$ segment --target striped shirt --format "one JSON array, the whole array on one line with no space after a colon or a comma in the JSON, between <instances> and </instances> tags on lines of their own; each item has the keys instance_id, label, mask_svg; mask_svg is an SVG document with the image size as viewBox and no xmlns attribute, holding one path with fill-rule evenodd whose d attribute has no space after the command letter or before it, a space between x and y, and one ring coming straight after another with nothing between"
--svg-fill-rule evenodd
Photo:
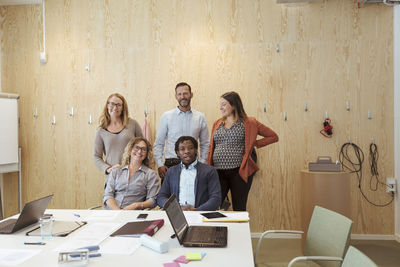
<instances>
[{"instance_id":1,"label":"striped shirt","mask_svg":"<svg viewBox=\"0 0 400 267\"><path fill-rule=\"evenodd\" d=\"M155 171L143 165L129 178L129 169L127 165L122 168L112 170L108 176L107 183L103 199L103 202L106 206L106 201L111 198L114 198L118 205L121 209L135 202L141 202L149 200L155 205L157 196L159 189L159 181Z\"/></svg>"},{"instance_id":2,"label":"striped shirt","mask_svg":"<svg viewBox=\"0 0 400 267\"><path fill-rule=\"evenodd\" d=\"M178 107L174 109L166 112L162 115L157 129L157 133L153 151L157 167L160 167L164 165L162 159L165 145L165 151L164 155L165 159L170 158L177 158L175 151L175 143L180 136L191 136L200 141L199 143L200 149L200 162L206 162L209 144L209 133L204 114L193 109L186 112L181 111Z\"/></svg>"}]
</instances>

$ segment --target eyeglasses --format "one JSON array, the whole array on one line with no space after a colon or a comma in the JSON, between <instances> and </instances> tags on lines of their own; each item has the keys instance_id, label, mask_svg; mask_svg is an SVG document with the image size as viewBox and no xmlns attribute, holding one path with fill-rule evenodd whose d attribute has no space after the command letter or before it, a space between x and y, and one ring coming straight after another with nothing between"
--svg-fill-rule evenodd
<instances>
[{"instance_id":1,"label":"eyeglasses","mask_svg":"<svg viewBox=\"0 0 400 267\"><path fill-rule=\"evenodd\" d=\"M147 148L146 147L142 147L135 145L133 148L134 151L137 152L138 152L140 149L141 153L143 152L146 153L147 152Z\"/></svg>"},{"instance_id":2,"label":"eyeglasses","mask_svg":"<svg viewBox=\"0 0 400 267\"><path fill-rule=\"evenodd\" d=\"M119 109L120 108L124 105L123 104L111 102L107 102L108 106L113 108L116 107Z\"/></svg>"}]
</instances>

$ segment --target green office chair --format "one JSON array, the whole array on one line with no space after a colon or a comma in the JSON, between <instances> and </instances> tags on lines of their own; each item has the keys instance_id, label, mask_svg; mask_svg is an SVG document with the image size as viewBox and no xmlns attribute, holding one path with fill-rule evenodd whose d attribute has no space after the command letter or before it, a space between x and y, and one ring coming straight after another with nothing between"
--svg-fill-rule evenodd
<instances>
[{"instance_id":1,"label":"green office chair","mask_svg":"<svg viewBox=\"0 0 400 267\"><path fill-rule=\"evenodd\" d=\"M304 252L304 256L294 258L289 264L289 266L307 266L309 261L314 261L321 266L326 267L338 267L342 264L336 260L342 260L349 245L351 231L353 222L349 219L337 213L321 207L315 206L310 222L307 234ZM263 238L270 234L276 233L295 234L302 234L302 231L278 230L269 230L262 234L258 242L254 259L256 266L288 266L288 263L258 263L257 259Z\"/></svg>"},{"instance_id":2,"label":"green office chair","mask_svg":"<svg viewBox=\"0 0 400 267\"><path fill-rule=\"evenodd\" d=\"M377 265L368 257L360 251L351 245L348 250L341 266L342 267L377 267Z\"/></svg>"},{"instance_id":3,"label":"green office chair","mask_svg":"<svg viewBox=\"0 0 400 267\"><path fill-rule=\"evenodd\" d=\"M377 267L377 265L368 257L360 251L351 245L348 250L344 259L337 257L317 257L322 261L331 261L342 262L342 263L341 267ZM290 262L289 267L293 266Z\"/></svg>"}]
</instances>

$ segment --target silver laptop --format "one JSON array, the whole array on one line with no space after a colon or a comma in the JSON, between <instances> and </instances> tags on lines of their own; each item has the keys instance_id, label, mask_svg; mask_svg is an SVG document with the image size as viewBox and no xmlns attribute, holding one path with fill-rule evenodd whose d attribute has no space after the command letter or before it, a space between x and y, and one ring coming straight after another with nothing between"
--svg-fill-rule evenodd
<instances>
[{"instance_id":1,"label":"silver laptop","mask_svg":"<svg viewBox=\"0 0 400 267\"><path fill-rule=\"evenodd\" d=\"M166 202L164 205L164 209L166 212L173 229L178 240L180 244L186 247L227 247L227 227L213 226L189 226L182 210L174 194Z\"/></svg>"},{"instance_id":2,"label":"silver laptop","mask_svg":"<svg viewBox=\"0 0 400 267\"><path fill-rule=\"evenodd\" d=\"M22 211L17 219L8 219L0 223L0 234L10 234L15 232L21 229L31 225L39 221L40 217L42 216L53 196L54 195L51 195L26 203Z\"/></svg>"}]
</instances>

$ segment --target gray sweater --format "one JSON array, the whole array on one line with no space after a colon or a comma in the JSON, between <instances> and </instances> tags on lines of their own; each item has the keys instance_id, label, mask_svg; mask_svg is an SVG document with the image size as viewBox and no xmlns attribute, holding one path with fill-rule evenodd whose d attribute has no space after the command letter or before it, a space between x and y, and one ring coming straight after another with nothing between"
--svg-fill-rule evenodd
<instances>
[{"instance_id":1,"label":"gray sweater","mask_svg":"<svg viewBox=\"0 0 400 267\"><path fill-rule=\"evenodd\" d=\"M117 133L112 133L100 127L96 133L94 145L94 152L93 157L96 167L105 174L106 169L112 166L117 164L121 164L123 153L126 146L131 139L138 136L142 137L143 135L140 126L137 121L130 118L128 124L121 132ZM105 162L103 159L103 155L105 155Z\"/></svg>"}]
</instances>

